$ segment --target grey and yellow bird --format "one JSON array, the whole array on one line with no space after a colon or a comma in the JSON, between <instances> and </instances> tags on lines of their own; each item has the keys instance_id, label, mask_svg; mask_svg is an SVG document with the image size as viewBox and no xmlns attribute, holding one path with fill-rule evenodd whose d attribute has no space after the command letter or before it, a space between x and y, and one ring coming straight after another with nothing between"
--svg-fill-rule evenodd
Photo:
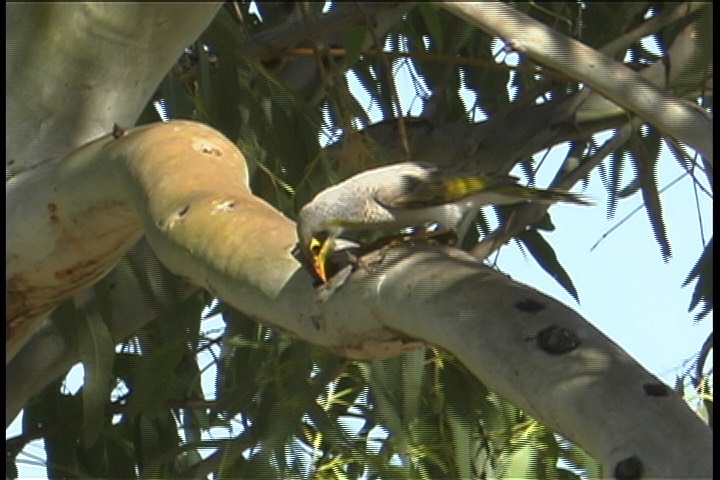
<instances>
[{"instance_id":1,"label":"grey and yellow bird","mask_svg":"<svg viewBox=\"0 0 720 480\"><path fill-rule=\"evenodd\" d=\"M515 176L489 177L471 173L441 169L429 163L405 162L364 171L322 191L301 209L297 224L299 247L310 263L317 277L323 282L327 282L326 258L336 249L369 244L383 238L399 237L402 232L416 231L421 233L431 227L454 232L460 239L467 232L481 207L488 205L506 205L527 202L546 203L565 202L584 205L591 204L578 195L557 189L538 189L519 185Z\"/></svg>"}]
</instances>

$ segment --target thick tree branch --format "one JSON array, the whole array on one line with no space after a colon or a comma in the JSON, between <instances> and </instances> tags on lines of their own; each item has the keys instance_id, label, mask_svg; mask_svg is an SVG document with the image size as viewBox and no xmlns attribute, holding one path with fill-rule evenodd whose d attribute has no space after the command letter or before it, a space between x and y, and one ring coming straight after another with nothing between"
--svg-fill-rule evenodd
<instances>
[{"instance_id":1,"label":"thick tree branch","mask_svg":"<svg viewBox=\"0 0 720 480\"><path fill-rule=\"evenodd\" d=\"M290 254L295 242L294 224L248 190L244 158L232 143L205 125L182 121L132 128L121 138L106 137L86 146L55 165L68 173L62 177L64 188L71 189L92 176L98 189L126 193L123 205L132 204L152 248L170 270L204 288L255 319L344 357L372 359L396 355L425 342L443 347L463 361L481 380L542 422L581 445L611 472L626 462L640 462L647 476L702 477L710 474L711 432L677 395L569 308L484 266L480 261L458 250L429 245L391 248L378 263L349 275L346 283L316 292L310 277ZM28 198L23 207L28 216L46 210L42 197L35 202ZM52 190L56 175L35 179L42 191ZM683 439L667 454L668 439ZM19 245L9 245L20 259L24 253ZM609 419L618 429L601 428ZM79 212L88 211L90 206L76 205ZM79 195L78 201L93 202Z\"/></svg>"},{"instance_id":2,"label":"thick tree branch","mask_svg":"<svg viewBox=\"0 0 720 480\"><path fill-rule=\"evenodd\" d=\"M126 127L134 125L158 84L185 48L198 37L214 17L223 2L205 2L170 5L158 3L108 3L77 2L73 3L6 3L7 26L6 37L7 88L6 93L6 170L12 175L54 158L58 158L78 147L111 131L114 122Z\"/></svg>"},{"instance_id":3,"label":"thick tree branch","mask_svg":"<svg viewBox=\"0 0 720 480\"><path fill-rule=\"evenodd\" d=\"M450 351L490 388L553 429L579 444L603 464L605 474L611 476L623 462L634 456L642 463L642 478L710 478L712 470L712 432L675 392L645 370L625 352L578 314L562 304L491 269L477 264L473 257L453 249L439 255L436 248L415 245L387 260L390 268L380 273L378 282L368 281L377 291L377 304L370 307L373 313L382 312L383 324L400 332L425 339Z\"/></svg>"}]
</instances>

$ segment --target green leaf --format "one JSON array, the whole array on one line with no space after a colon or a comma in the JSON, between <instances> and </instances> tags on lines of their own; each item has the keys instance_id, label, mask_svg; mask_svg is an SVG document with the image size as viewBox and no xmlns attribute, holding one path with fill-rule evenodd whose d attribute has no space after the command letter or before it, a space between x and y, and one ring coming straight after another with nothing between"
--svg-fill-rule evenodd
<instances>
[{"instance_id":1,"label":"green leaf","mask_svg":"<svg viewBox=\"0 0 720 480\"><path fill-rule=\"evenodd\" d=\"M454 32L447 32L440 18L440 12L437 6L429 3L419 3L417 9L421 16L430 34L429 37L432 38L435 44L435 50L439 52L444 51L444 40L445 34Z\"/></svg>"},{"instance_id":2,"label":"green leaf","mask_svg":"<svg viewBox=\"0 0 720 480\"><path fill-rule=\"evenodd\" d=\"M471 478L471 462L472 458L471 451L471 439L473 435L473 429L469 421L457 412L448 407L445 412L445 417L450 429L453 447L452 451L454 458L457 478Z\"/></svg>"},{"instance_id":3,"label":"green leaf","mask_svg":"<svg viewBox=\"0 0 720 480\"><path fill-rule=\"evenodd\" d=\"M81 473L77 452L78 438L80 434L80 422L78 421L81 416L82 408L79 396L68 395L61 393L62 379L53 382L44 389L41 395L36 396L24 410L23 417L23 434L35 434L37 429L47 426L55 426L44 436L44 447L46 455L47 475L49 479L80 477Z\"/></svg>"},{"instance_id":4,"label":"green leaf","mask_svg":"<svg viewBox=\"0 0 720 480\"><path fill-rule=\"evenodd\" d=\"M78 451L78 456L85 470L95 478L114 479L122 480L135 477L135 467L136 461L132 442L121 435L122 425L115 425L104 430L97 441L90 448Z\"/></svg>"},{"instance_id":5,"label":"green leaf","mask_svg":"<svg viewBox=\"0 0 720 480\"><path fill-rule=\"evenodd\" d=\"M143 412L150 420L157 415L162 415L166 410L165 405L167 400L171 397L175 371L185 353L185 349L181 346L169 346L150 355L138 356L138 363L134 365L132 379L133 390L128 406L127 415L133 419Z\"/></svg>"},{"instance_id":6,"label":"green leaf","mask_svg":"<svg viewBox=\"0 0 720 480\"><path fill-rule=\"evenodd\" d=\"M551 232L557 230L548 212L546 212L540 219L533 223L533 227L539 230L547 231Z\"/></svg>"},{"instance_id":7,"label":"green leaf","mask_svg":"<svg viewBox=\"0 0 720 480\"><path fill-rule=\"evenodd\" d=\"M563 287L579 304L579 297L576 289L571 279L559 261L552 246L535 230L527 230L516 237L525 245L530 253L544 270Z\"/></svg>"},{"instance_id":8,"label":"green leaf","mask_svg":"<svg viewBox=\"0 0 720 480\"><path fill-rule=\"evenodd\" d=\"M661 139L656 129L648 125L646 136L637 130L630 141L636 154L634 157L637 167L641 190L646 211L655 237L660 249L663 261L667 262L672 255L671 248L662 214L662 206L657 181L658 175L657 171L660 155L660 147Z\"/></svg>"},{"instance_id":9,"label":"green leaf","mask_svg":"<svg viewBox=\"0 0 720 480\"><path fill-rule=\"evenodd\" d=\"M702 302L701 310L696 315L696 322L707 316L709 312L713 310L713 239L712 237L705 247L700 257L682 284L683 288L693 281L697 280L688 311L694 310Z\"/></svg>"},{"instance_id":10,"label":"green leaf","mask_svg":"<svg viewBox=\"0 0 720 480\"><path fill-rule=\"evenodd\" d=\"M83 401L83 439L86 447L93 445L98 438L104 423L104 409L109 400L109 396L111 389L112 371L114 359L114 343L110 333L100 314L96 312L88 311L84 316L84 320L78 324L78 341L80 357L84 367L84 382L82 391Z\"/></svg>"},{"instance_id":11,"label":"green leaf","mask_svg":"<svg viewBox=\"0 0 720 480\"><path fill-rule=\"evenodd\" d=\"M502 471L501 478L514 479L525 479L544 478L541 474L541 469L538 460L538 454L536 446L529 442L517 447L502 455L500 461L504 468L499 469Z\"/></svg>"},{"instance_id":12,"label":"green leaf","mask_svg":"<svg viewBox=\"0 0 720 480\"><path fill-rule=\"evenodd\" d=\"M377 420L381 422L393 436L398 447L403 450L408 440L403 425L401 407L401 395L399 381L401 369L397 359L389 359L369 362L367 371L369 375L367 380L371 387L371 394L372 400L377 410Z\"/></svg>"},{"instance_id":13,"label":"green leaf","mask_svg":"<svg viewBox=\"0 0 720 480\"><path fill-rule=\"evenodd\" d=\"M617 210L618 200L623 194L621 192L621 183L623 172L627 158L620 150L615 154L610 156L608 168L610 169L610 178L607 187L609 191L608 209L607 216L608 219L613 218Z\"/></svg>"},{"instance_id":14,"label":"green leaf","mask_svg":"<svg viewBox=\"0 0 720 480\"><path fill-rule=\"evenodd\" d=\"M407 352L399 358L401 364L402 372L399 377L402 387L401 393L402 397L402 413L404 422L408 424L419 415L422 398L425 369L425 359L426 349L419 348L414 350Z\"/></svg>"},{"instance_id":15,"label":"green leaf","mask_svg":"<svg viewBox=\"0 0 720 480\"><path fill-rule=\"evenodd\" d=\"M344 29L343 34L345 52L346 54L345 59L347 68L351 68L358 61L363 49L367 32L367 27L364 25L356 25Z\"/></svg>"}]
</instances>

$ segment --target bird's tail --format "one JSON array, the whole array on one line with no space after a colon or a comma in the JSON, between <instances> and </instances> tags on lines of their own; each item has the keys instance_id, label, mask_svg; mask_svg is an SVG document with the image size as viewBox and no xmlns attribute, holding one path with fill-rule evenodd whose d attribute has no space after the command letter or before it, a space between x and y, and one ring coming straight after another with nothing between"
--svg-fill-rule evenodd
<instances>
[{"instance_id":1,"label":"bird's tail","mask_svg":"<svg viewBox=\"0 0 720 480\"><path fill-rule=\"evenodd\" d=\"M559 189L540 189L516 185L501 187L494 191L495 194L506 198L506 202L497 202L497 204L506 203L506 204L521 203L524 201L548 204L559 202L571 203L581 205L594 205L591 201L580 195Z\"/></svg>"},{"instance_id":2,"label":"bird's tail","mask_svg":"<svg viewBox=\"0 0 720 480\"><path fill-rule=\"evenodd\" d=\"M491 179L481 176L456 176L445 179L443 186L443 197L455 201L471 195L487 196L487 204L510 204L521 203L526 201L550 204L558 202L572 203L582 205L593 205L590 201L579 195L560 189L540 189L518 185L515 177L509 177Z\"/></svg>"}]
</instances>

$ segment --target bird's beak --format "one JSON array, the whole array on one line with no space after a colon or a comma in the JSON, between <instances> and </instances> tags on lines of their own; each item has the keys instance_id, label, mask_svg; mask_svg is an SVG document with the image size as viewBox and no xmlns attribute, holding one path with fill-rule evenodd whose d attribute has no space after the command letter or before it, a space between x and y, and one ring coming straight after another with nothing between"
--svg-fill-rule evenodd
<instances>
[{"instance_id":1,"label":"bird's beak","mask_svg":"<svg viewBox=\"0 0 720 480\"><path fill-rule=\"evenodd\" d=\"M326 262L330 246L333 243L327 239L325 241L321 241L314 237L310 241L309 247L311 258L312 267L317 276L323 283L327 283L327 279Z\"/></svg>"}]
</instances>

